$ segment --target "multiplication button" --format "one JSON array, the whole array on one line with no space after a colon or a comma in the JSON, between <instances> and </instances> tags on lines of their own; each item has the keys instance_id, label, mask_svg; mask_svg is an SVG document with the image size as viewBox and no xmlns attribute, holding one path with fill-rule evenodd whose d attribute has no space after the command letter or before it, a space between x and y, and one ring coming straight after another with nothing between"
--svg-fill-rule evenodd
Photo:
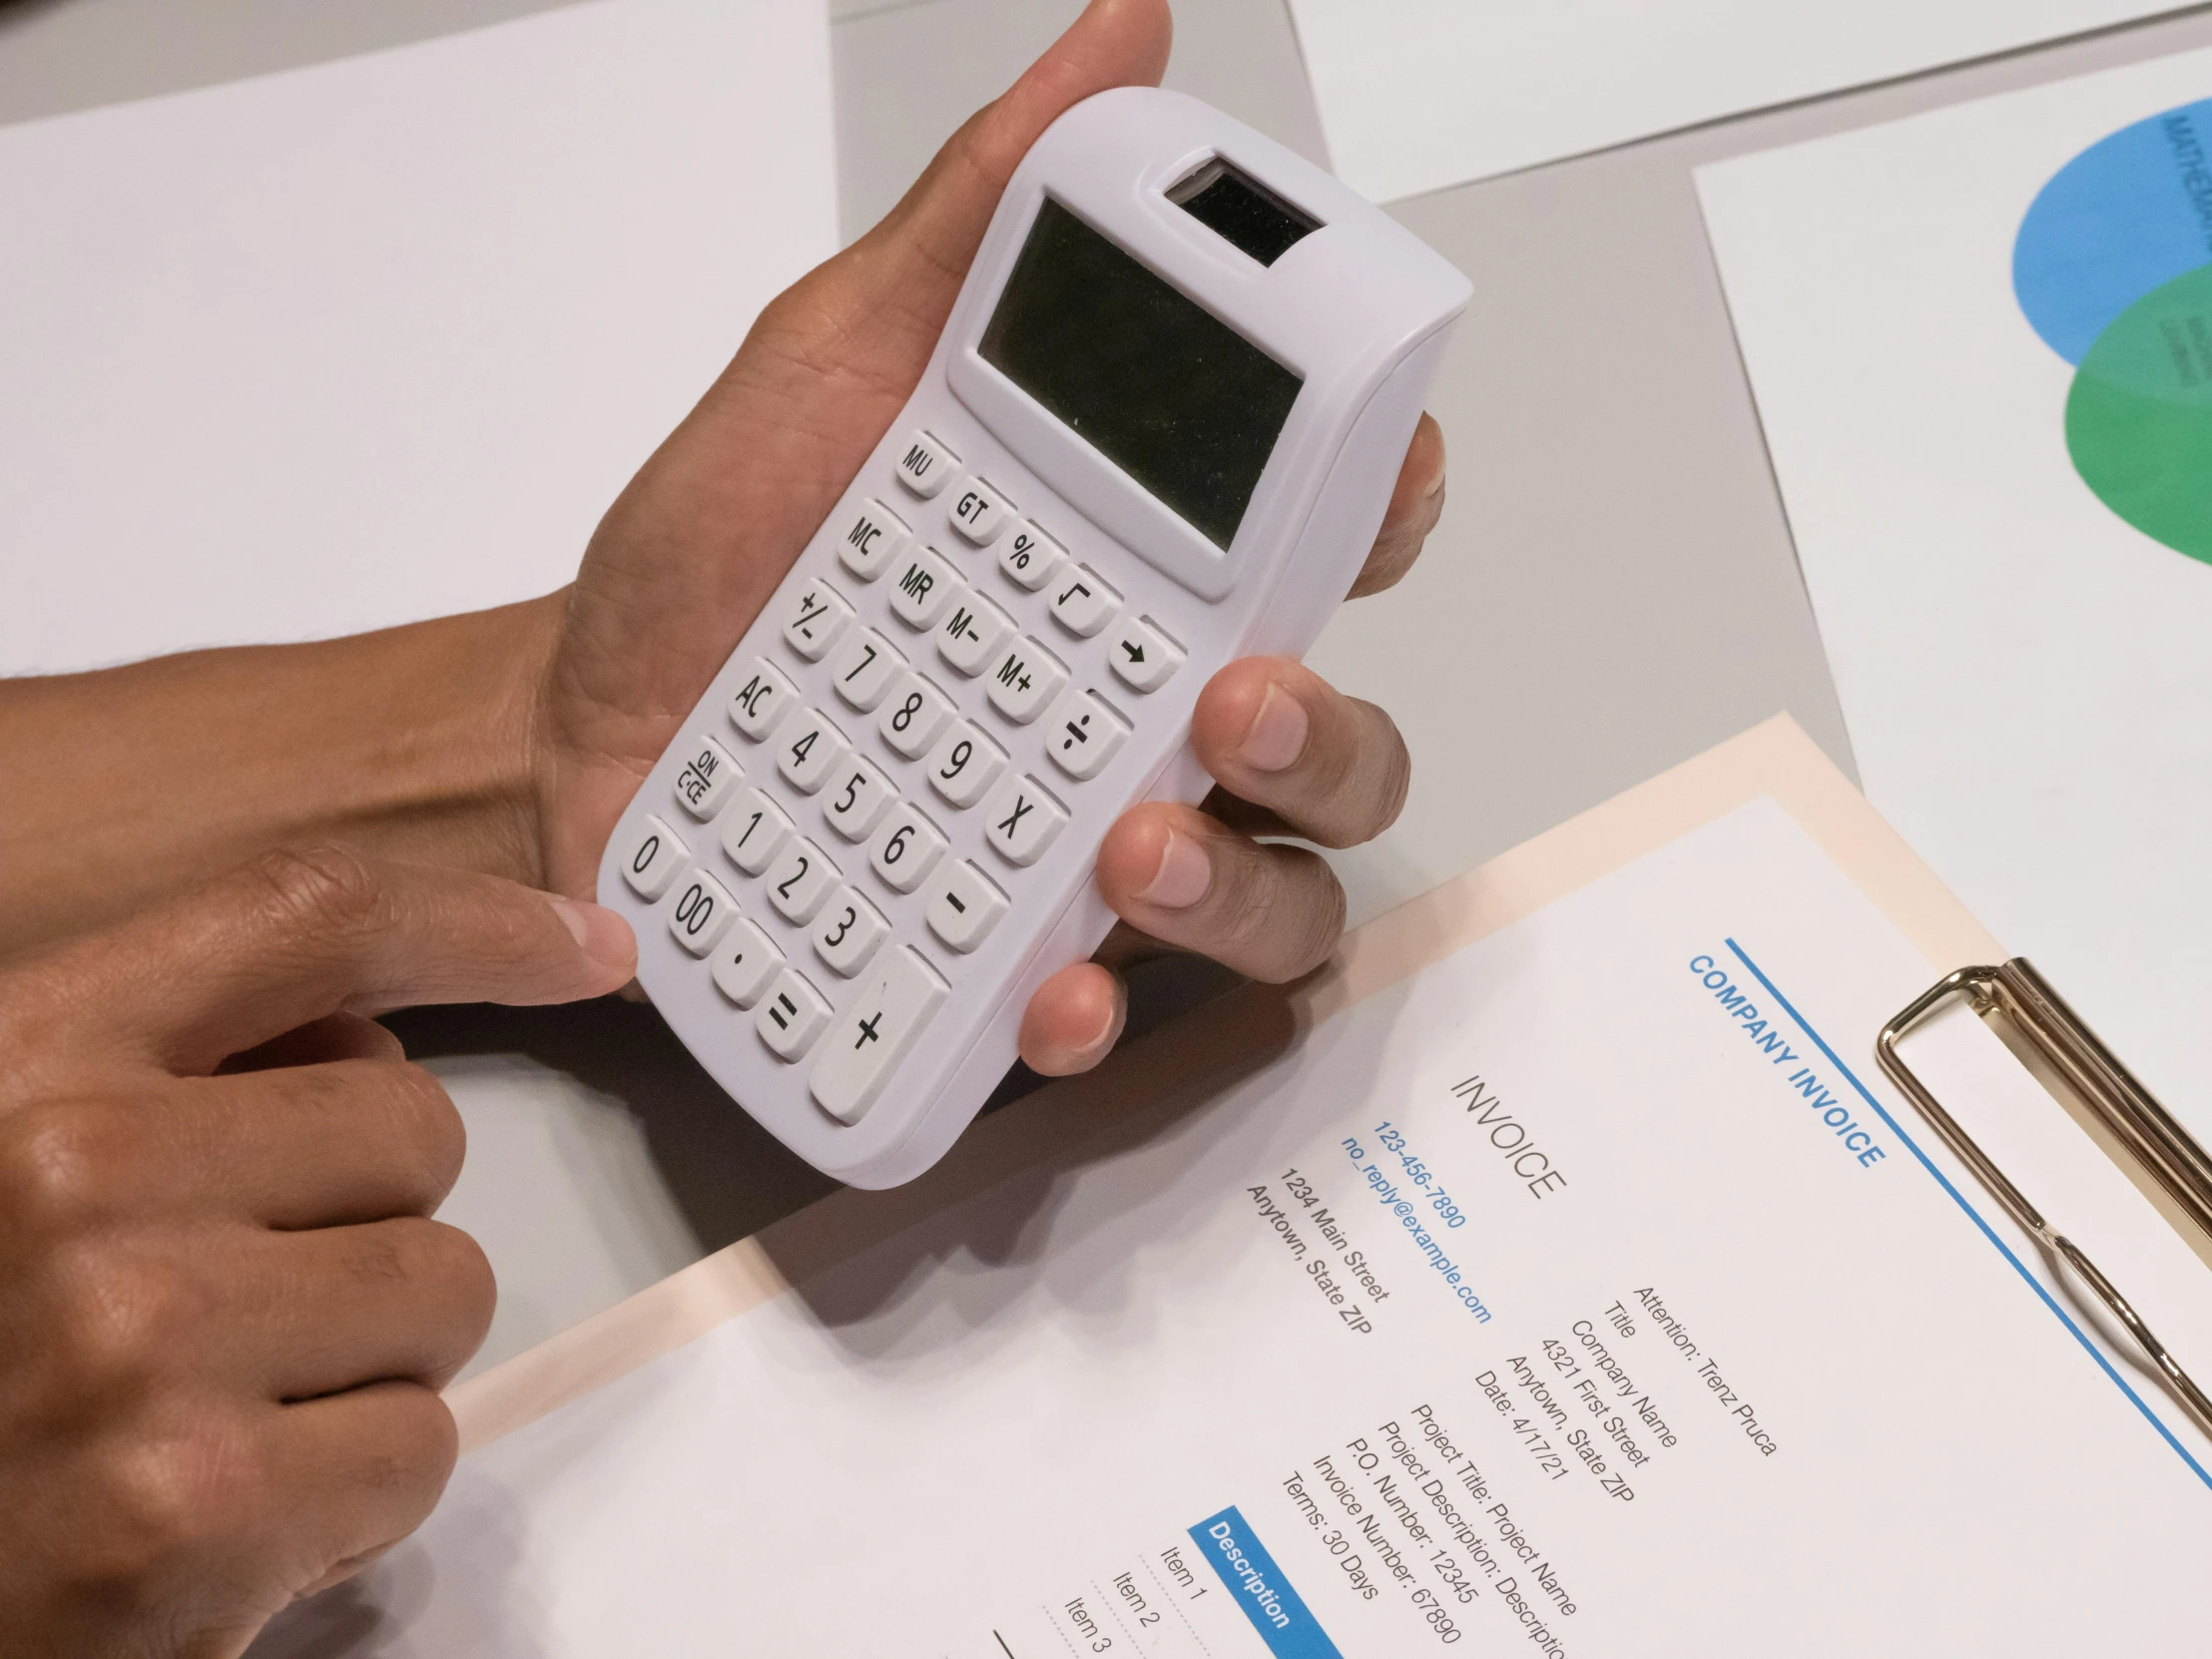
<instances>
[{"instance_id":1,"label":"multiplication button","mask_svg":"<svg viewBox=\"0 0 2212 1659\"><path fill-rule=\"evenodd\" d=\"M1031 777L1013 774L1001 782L986 801L983 808L986 833L992 847L1012 864L1025 866L1034 862L1052 843L1070 819L1066 809Z\"/></svg>"}]
</instances>

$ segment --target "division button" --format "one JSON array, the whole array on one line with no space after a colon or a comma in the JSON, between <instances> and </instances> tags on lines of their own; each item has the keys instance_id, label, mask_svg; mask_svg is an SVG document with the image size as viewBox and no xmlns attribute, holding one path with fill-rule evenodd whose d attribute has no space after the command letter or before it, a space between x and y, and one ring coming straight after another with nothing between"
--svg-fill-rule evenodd
<instances>
[{"instance_id":1,"label":"division button","mask_svg":"<svg viewBox=\"0 0 2212 1659\"><path fill-rule=\"evenodd\" d=\"M1058 768L1073 780L1086 781L1096 776L1125 742L1130 730L1113 709L1094 693L1073 687L1061 696L1047 717L1044 728L1047 751Z\"/></svg>"},{"instance_id":2,"label":"division button","mask_svg":"<svg viewBox=\"0 0 2212 1659\"><path fill-rule=\"evenodd\" d=\"M722 992L740 1008L751 1008L786 961L781 951L758 925L741 916L734 921L712 953L711 975Z\"/></svg>"},{"instance_id":3,"label":"division button","mask_svg":"<svg viewBox=\"0 0 2212 1659\"><path fill-rule=\"evenodd\" d=\"M1011 863L1024 866L1034 862L1050 845L1068 822L1068 811L1030 776L1013 774L1000 783L983 805L985 834L993 848Z\"/></svg>"},{"instance_id":4,"label":"division button","mask_svg":"<svg viewBox=\"0 0 2212 1659\"><path fill-rule=\"evenodd\" d=\"M936 496L959 469L959 457L927 431L917 430L910 436L896 467L901 482L916 495L927 498Z\"/></svg>"},{"instance_id":5,"label":"division button","mask_svg":"<svg viewBox=\"0 0 2212 1659\"><path fill-rule=\"evenodd\" d=\"M874 582L908 545L911 535L904 523L878 502L869 499L847 520L837 546L838 558L845 568L862 581Z\"/></svg>"},{"instance_id":6,"label":"division button","mask_svg":"<svg viewBox=\"0 0 2212 1659\"><path fill-rule=\"evenodd\" d=\"M702 821L711 820L729 793L742 778L742 770L732 756L712 738L702 735L695 739L689 758L675 781L675 793L679 801L693 817Z\"/></svg>"},{"instance_id":7,"label":"division button","mask_svg":"<svg viewBox=\"0 0 2212 1659\"><path fill-rule=\"evenodd\" d=\"M659 817L648 815L631 841L629 852L622 863L626 882L640 895L648 899L659 899L690 861L688 847Z\"/></svg>"},{"instance_id":8,"label":"division button","mask_svg":"<svg viewBox=\"0 0 2212 1659\"><path fill-rule=\"evenodd\" d=\"M854 1124L865 1115L882 1087L949 994L946 984L912 948L903 947L888 953L823 1039L810 1076L810 1090L824 1109L843 1123Z\"/></svg>"},{"instance_id":9,"label":"division button","mask_svg":"<svg viewBox=\"0 0 2212 1659\"><path fill-rule=\"evenodd\" d=\"M770 1049L786 1061L797 1061L807 1053L831 1018L831 1008L814 986L799 972L786 966L780 971L760 1003L755 1017L758 1031Z\"/></svg>"},{"instance_id":10,"label":"division button","mask_svg":"<svg viewBox=\"0 0 2212 1659\"><path fill-rule=\"evenodd\" d=\"M1008 908L1009 901L1005 893L970 861L958 860L944 864L931 886L924 910L931 931L948 946L963 953L971 951L982 942Z\"/></svg>"},{"instance_id":11,"label":"division button","mask_svg":"<svg viewBox=\"0 0 2212 1659\"><path fill-rule=\"evenodd\" d=\"M737 902L717 880L697 869L676 886L676 897L669 910L669 925L672 935L695 956L705 956L714 946L737 913Z\"/></svg>"},{"instance_id":12,"label":"division button","mask_svg":"<svg viewBox=\"0 0 2212 1659\"><path fill-rule=\"evenodd\" d=\"M1147 618L1125 617L1112 635L1107 648L1110 664L1117 677L1139 693L1148 693L1166 682L1184 662L1184 650Z\"/></svg>"}]
</instances>

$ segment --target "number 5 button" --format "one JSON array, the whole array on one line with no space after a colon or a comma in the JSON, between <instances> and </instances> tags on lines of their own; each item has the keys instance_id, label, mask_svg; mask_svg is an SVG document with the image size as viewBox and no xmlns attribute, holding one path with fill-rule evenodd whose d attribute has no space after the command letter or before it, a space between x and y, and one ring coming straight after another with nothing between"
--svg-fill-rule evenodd
<instances>
[{"instance_id":1,"label":"number 5 button","mask_svg":"<svg viewBox=\"0 0 2212 1659\"><path fill-rule=\"evenodd\" d=\"M910 947L892 951L824 1037L810 1076L810 1091L827 1112L846 1124L856 1123L869 1109L882 1086L949 993L945 982Z\"/></svg>"}]
</instances>

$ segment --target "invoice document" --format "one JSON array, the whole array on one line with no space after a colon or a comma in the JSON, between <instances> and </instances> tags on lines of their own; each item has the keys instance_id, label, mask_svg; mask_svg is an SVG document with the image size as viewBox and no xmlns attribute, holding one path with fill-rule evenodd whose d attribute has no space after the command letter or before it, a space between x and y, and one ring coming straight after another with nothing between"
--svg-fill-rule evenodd
<instances>
[{"instance_id":1,"label":"invoice document","mask_svg":"<svg viewBox=\"0 0 2212 1659\"><path fill-rule=\"evenodd\" d=\"M1534 1652L1549 1656L2183 1653L2197 1640L2212 1508L2207 1449L2150 1379L2103 1348L2085 1318L1869 1064L1873 1032L1935 976L1925 955L1774 799L1753 799L1431 963L1299 1026L1231 1005L1123 1055L1126 1087L1156 1072L1152 1103L1056 1162L997 1183L467 1457L426 1530L339 1598L296 1608L258 1653L893 1655L1057 1659L1072 1653L1213 1659ZM1988 1145L2098 1256L2188 1364L2212 1353L2207 1270L1975 1020L1945 1019L1915 1058L1950 1099L1993 1089L2009 1128Z\"/></svg>"},{"instance_id":2,"label":"invoice document","mask_svg":"<svg viewBox=\"0 0 2212 1659\"><path fill-rule=\"evenodd\" d=\"M1332 162L1345 181L1377 200L1394 200L1722 118L2175 10L2162 0L1865 0L1853 6L1822 5L1813 0L1680 0L1662 7L1630 0L1535 4L1528 0L1290 0Z\"/></svg>"},{"instance_id":3,"label":"invoice document","mask_svg":"<svg viewBox=\"0 0 2212 1659\"><path fill-rule=\"evenodd\" d=\"M239 82L0 129L0 520L9 553L0 622L0 674L67 672L195 647L321 638L530 598L570 579L599 515L725 364L762 304L836 248L828 26L823 0L587 0L491 27Z\"/></svg>"}]
</instances>

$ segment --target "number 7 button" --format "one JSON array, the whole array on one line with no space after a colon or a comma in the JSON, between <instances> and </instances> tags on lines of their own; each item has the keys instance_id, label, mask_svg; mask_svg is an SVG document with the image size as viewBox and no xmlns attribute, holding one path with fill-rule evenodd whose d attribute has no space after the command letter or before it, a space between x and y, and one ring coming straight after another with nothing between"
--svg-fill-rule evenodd
<instances>
[{"instance_id":1,"label":"number 7 button","mask_svg":"<svg viewBox=\"0 0 2212 1659\"><path fill-rule=\"evenodd\" d=\"M822 1041L809 1079L814 1098L832 1116L849 1125L858 1122L871 1107L884 1082L949 993L946 984L913 949L903 947L891 952L833 1023Z\"/></svg>"}]
</instances>

